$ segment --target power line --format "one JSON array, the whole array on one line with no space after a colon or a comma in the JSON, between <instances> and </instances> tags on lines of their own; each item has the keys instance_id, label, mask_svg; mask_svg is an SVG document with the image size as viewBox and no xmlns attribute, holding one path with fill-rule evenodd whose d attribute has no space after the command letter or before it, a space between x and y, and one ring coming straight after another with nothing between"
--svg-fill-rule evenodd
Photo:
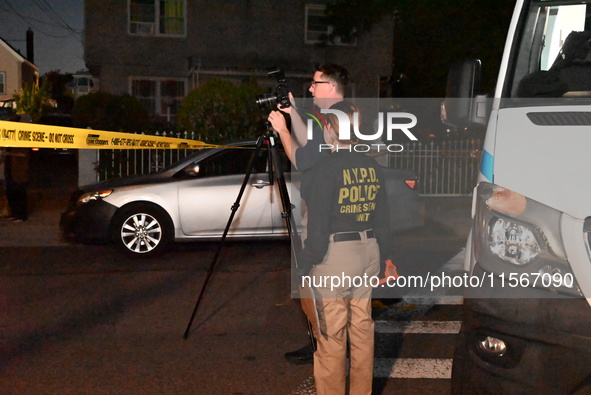
<instances>
[{"instance_id":1,"label":"power line","mask_svg":"<svg viewBox=\"0 0 591 395\"><path fill-rule=\"evenodd\" d=\"M48 3L44 0L44 4L47 8L43 8L43 4L39 4L37 0L32 0L35 4L50 20L50 22L36 18L31 16L25 15L11 4L8 0L3 0L4 4L9 8L0 7L3 11L11 13L28 24L33 26L37 32L51 38L62 39L73 36L78 41L82 42L81 37L80 39L81 32L74 29L59 16ZM59 35L49 32L44 29L39 28L39 24L54 28L66 30L68 33L64 35Z\"/></svg>"},{"instance_id":2,"label":"power line","mask_svg":"<svg viewBox=\"0 0 591 395\"><path fill-rule=\"evenodd\" d=\"M82 23L81 7L84 0L62 2L62 0L0 0L0 18L3 22L0 31L13 37L22 29L31 28L35 33L40 46L34 49L41 49L36 56L38 66L54 70L75 68L80 69L84 67L83 46L83 28L75 29L72 25L81 27ZM19 37L13 40L7 39L4 35L3 40L17 46L18 53L23 49L25 40ZM52 42L56 44L48 44Z\"/></svg>"},{"instance_id":3,"label":"power line","mask_svg":"<svg viewBox=\"0 0 591 395\"><path fill-rule=\"evenodd\" d=\"M81 33L74 29L57 13L55 11L51 5L45 0L32 0L37 6L40 9L52 20L58 24L58 26L73 33L77 34Z\"/></svg>"}]
</instances>

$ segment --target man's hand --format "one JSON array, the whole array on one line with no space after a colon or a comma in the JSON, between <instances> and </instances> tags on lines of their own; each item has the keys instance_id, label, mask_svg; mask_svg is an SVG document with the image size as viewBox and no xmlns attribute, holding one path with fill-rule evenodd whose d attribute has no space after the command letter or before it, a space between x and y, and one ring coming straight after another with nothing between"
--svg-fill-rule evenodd
<instances>
[{"instance_id":1,"label":"man's hand","mask_svg":"<svg viewBox=\"0 0 591 395\"><path fill-rule=\"evenodd\" d=\"M289 130L287 129L287 125L284 114L280 111L273 111L269 114L268 118L268 122L269 121L273 128L280 136L285 133L289 134Z\"/></svg>"},{"instance_id":2,"label":"man's hand","mask_svg":"<svg viewBox=\"0 0 591 395\"><path fill-rule=\"evenodd\" d=\"M290 114L292 128L293 126L303 128L305 134L305 126L297 110L294 105L294 98L290 91L289 96L292 106L286 108L273 111L270 113L267 120L278 134L280 138L287 156L292 164L297 168L295 152L300 146L299 142L293 138L289 129L288 130L285 114Z\"/></svg>"}]
</instances>

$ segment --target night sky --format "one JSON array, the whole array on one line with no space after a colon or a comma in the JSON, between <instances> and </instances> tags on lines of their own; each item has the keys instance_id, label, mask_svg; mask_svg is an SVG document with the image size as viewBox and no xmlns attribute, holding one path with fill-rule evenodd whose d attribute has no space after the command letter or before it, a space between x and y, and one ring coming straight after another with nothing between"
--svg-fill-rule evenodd
<instances>
[{"instance_id":1,"label":"night sky","mask_svg":"<svg viewBox=\"0 0 591 395\"><path fill-rule=\"evenodd\" d=\"M26 57L26 32L29 27L33 30L35 47L34 56L34 62L42 74L55 70L59 70L63 73L73 73L84 69L82 35L83 25L83 0L0 0L0 37Z\"/></svg>"}]
</instances>

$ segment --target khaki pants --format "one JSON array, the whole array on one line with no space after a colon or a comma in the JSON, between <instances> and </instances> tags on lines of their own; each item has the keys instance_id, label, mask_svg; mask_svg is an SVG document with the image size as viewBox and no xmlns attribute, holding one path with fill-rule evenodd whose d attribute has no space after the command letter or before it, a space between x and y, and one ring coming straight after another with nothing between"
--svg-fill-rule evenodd
<instances>
[{"instance_id":1,"label":"khaki pants","mask_svg":"<svg viewBox=\"0 0 591 395\"><path fill-rule=\"evenodd\" d=\"M323 262L312 269L310 275L317 280L335 278L325 286L314 287L319 318L321 335L317 337L317 350L314 355L314 373L317 395L345 394L347 369L346 359L347 355L347 339L350 347L350 358L349 379L350 395L371 395L373 376L374 342L374 323L371 317L371 287L366 283L358 287L360 279L379 275L379 249L375 239L366 239L358 241L330 242L328 251ZM344 280L336 287L336 279Z\"/></svg>"}]
</instances>

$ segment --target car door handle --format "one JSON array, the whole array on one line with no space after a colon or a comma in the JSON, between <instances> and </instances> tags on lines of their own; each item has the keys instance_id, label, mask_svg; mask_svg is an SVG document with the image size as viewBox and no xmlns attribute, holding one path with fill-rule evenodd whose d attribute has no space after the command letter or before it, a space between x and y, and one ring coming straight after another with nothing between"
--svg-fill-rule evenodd
<instances>
[{"instance_id":1,"label":"car door handle","mask_svg":"<svg viewBox=\"0 0 591 395\"><path fill-rule=\"evenodd\" d=\"M271 185L270 181L258 180L254 182L250 185L258 189L262 189L264 187Z\"/></svg>"}]
</instances>

